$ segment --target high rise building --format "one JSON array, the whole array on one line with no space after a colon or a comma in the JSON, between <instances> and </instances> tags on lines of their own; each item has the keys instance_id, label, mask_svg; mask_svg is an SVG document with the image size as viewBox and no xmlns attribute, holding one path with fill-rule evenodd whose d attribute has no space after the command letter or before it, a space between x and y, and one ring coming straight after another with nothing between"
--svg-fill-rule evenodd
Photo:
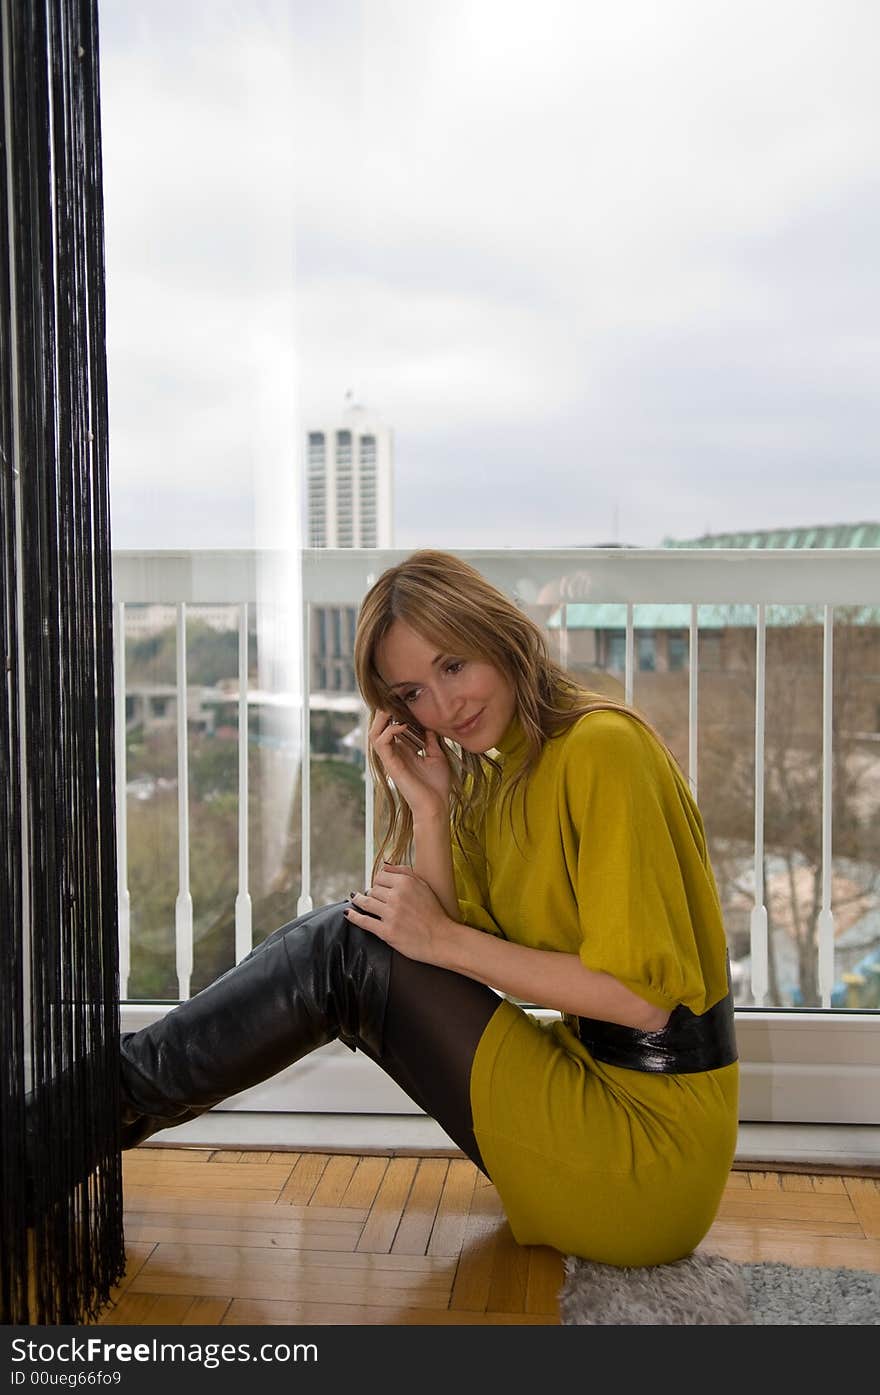
<instances>
[{"instance_id":1,"label":"high rise building","mask_svg":"<svg viewBox=\"0 0 880 1395\"><path fill-rule=\"evenodd\" d=\"M306 433L306 495L304 545L309 548L393 548L393 432L347 393L345 409L337 421L315 426ZM313 695L332 694L334 702L350 694L353 710L357 709L353 656L356 610L355 606L326 606L316 602L312 608L311 641L311 687Z\"/></svg>"},{"instance_id":2,"label":"high rise building","mask_svg":"<svg viewBox=\"0 0 880 1395\"><path fill-rule=\"evenodd\" d=\"M305 545L310 548L361 548L393 546L393 433L363 406L350 401L338 422L313 427L306 434L306 474Z\"/></svg>"}]
</instances>

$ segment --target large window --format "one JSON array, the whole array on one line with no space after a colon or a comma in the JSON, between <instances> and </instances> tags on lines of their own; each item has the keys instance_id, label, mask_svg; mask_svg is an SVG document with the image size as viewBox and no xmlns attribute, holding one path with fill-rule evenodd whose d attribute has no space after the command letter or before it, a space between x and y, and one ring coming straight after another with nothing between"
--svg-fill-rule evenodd
<instances>
[{"instance_id":1,"label":"large window","mask_svg":"<svg viewBox=\"0 0 880 1395\"><path fill-rule=\"evenodd\" d=\"M854 595L823 553L876 548L877 415L870 364L875 271L866 231L880 169L876 67L880 12L855 0L813 9L804 25L790 6L606 6L364 0L240 5L101 2L101 38L113 540L125 668L121 710L127 893L121 899L130 999L166 1002L202 986L303 904L333 900L363 882L370 802L360 773L365 736L351 668L356 606L383 559L425 545L495 558L502 582L542 625L564 605L552 649L586 685L643 706L694 783L717 876L741 1009L829 1019L818 975L819 918L830 886L834 1009L868 1012L875 979L878 685L874 622L835 617L834 672L822 674L823 618L768 621L764 738L754 725L758 603L807 605L781 568L763 595L748 586L763 551L805 554L835 582L816 606L844 594L854 610L875 605L876 587ZM597 551L620 561L675 551L749 554L705 604L694 648L689 637L693 591L637 570L616 590ZM764 878L767 990L750 1004L756 887ZM823 776L824 680L834 688L832 783ZM322 557L327 587L302 595L303 550ZM754 862L756 809L764 799L763 862ZM322 698L303 718L305 672ZM304 603L313 603L310 653L303 654ZM627 676L627 605L636 608ZM304 739L315 757L304 789Z\"/></svg>"}]
</instances>

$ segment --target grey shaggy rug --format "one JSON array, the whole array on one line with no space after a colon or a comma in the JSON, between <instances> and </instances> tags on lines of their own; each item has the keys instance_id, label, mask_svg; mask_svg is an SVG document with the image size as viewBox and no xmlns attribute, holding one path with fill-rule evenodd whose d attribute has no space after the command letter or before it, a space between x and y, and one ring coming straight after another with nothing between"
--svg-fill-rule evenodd
<instances>
[{"instance_id":1,"label":"grey shaggy rug","mask_svg":"<svg viewBox=\"0 0 880 1395\"><path fill-rule=\"evenodd\" d=\"M559 1295L561 1325L880 1325L880 1274L839 1268L800 1268L781 1263L739 1264L719 1256L696 1254L674 1263L647 1268L619 1268L568 1256L564 1258L565 1279Z\"/></svg>"}]
</instances>

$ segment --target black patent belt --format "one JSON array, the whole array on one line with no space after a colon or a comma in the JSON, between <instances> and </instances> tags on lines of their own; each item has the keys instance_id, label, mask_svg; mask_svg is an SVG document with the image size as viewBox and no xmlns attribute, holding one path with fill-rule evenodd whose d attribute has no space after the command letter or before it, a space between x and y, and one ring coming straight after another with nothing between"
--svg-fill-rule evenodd
<instances>
[{"instance_id":1,"label":"black patent belt","mask_svg":"<svg viewBox=\"0 0 880 1395\"><path fill-rule=\"evenodd\" d=\"M605 1063L639 1071L677 1074L709 1071L729 1065L738 1059L735 1031L732 993L730 992L704 1014L697 1016L682 1004L674 1009L665 1027L658 1031L647 1032L595 1019L577 1017L580 1040L595 1058Z\"/></svg>"}]
</instances>

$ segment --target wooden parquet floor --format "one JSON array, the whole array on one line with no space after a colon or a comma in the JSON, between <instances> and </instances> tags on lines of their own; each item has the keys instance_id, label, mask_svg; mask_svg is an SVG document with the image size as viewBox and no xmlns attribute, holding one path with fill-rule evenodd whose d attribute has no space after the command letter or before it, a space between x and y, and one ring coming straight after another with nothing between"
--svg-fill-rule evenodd
<instances>
[{"instance_id":1,"label":"wooden parquet floor","mask_svg":"<svg viewBox=\"0 0 880 1395\"><path fill-rule=\"evenodd\" d=\"M95 1325L522 1324L558 1325L558 1295L563 1276L561 1255L546 1246L520 1247L513 1239L494 1186L465 1158L278 1152L239 1152L146 1146L123 1155L127 1271ZM842 1266L880 1272L880 1178L737 1170L731 1173L719 1214L701 1249L744 1262L779 1260L801 1265Z\"/></svg>"}]
</instances>

